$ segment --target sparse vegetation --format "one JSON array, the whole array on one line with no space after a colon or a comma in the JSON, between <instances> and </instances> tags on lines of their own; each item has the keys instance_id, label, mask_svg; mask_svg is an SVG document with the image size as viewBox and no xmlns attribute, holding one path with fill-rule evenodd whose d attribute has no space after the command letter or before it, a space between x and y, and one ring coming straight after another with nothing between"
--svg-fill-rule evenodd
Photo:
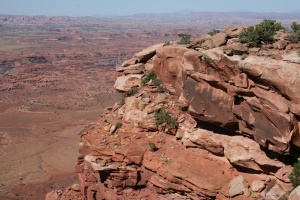
<instances>
[{"instance_id":1,"label":"sparse vegetation","mask_svg":"<svg viewBox=\"0 0 300 200\"><path fill-rule=\"evenodd\" d=\"M118 129L120 128L124 125L122 123L118 122L115 124L117 130Z\"/></svg>"},{"instance_id":2,"label":"sparse vegetation","mask_svg":"<svg viewBox=\"0 0 300 200\"><path fill-rule=\"evenodd\" d=\"M299 39L300 35L300 24L295 23L297 22L292 22L291 26L292 32L291 31L288 35L288 39L293 43L297 43Z\"/></svg>"},{"instance_id":3,"label":"sparse vegetation","mask_svg":"<svg viewBox=\"0 0 300 200\"><path fill-rule=\"evenodd\" d=\"M207 33L208 35L212 36L220 32L221 31L215 29Z\"/></svg>"},{"instance_id":4,"label":"sparse vegetation","mask_svg":"<svg viewBox=\"0 0 300 200\"><path fill-rule=\"evenodd\" d=\"M295 33L300 31L300 24L297 24L297 22L292 22L291 27L291 29L294 31L292 32L296 32Z\"/></svg>"},{"instance_id":5,"label":"sparse vegetation","mask_svg":"<svg viewBox=\"0 0 300 200\"><path fill-rule=\"evenodd\" d=\"M242 60L246 59L248 55L246 54L242 54L241 56L241 60Z\"/></svg>"},{"instance_id":6,"label":"sparse vegetation","mask_svg":"<svg viewBox=\"0 0 300 200\"><path fill-rule=\"evenodd\" d=\"M268 19L264 20L259 24L255 25L255 27L251 26L250 26L240 33L239 38L242 43L248 43L253 45L254 46L258 46L264 43L272 43L274 40L274 36L276 32L282 29L284 29L281 25L280 23L276 23L276 20L266 20Z\"/></svg>"},{"instance_id":7,"label":"sparse vegetation","mask_svg":"<svg viewBox=\"0 0 300 200\"><path fill-rule=\"evenodd\" d=\"M152 142L148 142L148 143L147 147L151 150L149 151L155 152L157 149L156 145Z\"/></svg>"},{"instance_id":8,"label":"sparse vegetation","mask_svg":"<svg viewBox=\"0 0 300 200\"><path fill-rule=\"evenodd\" d=\"M132 87L130 88L132 89L130 89L124 93L124 95L121 100L120 103L120 105L124 105L125 103L125 98L128 97L132 96L138 92L138 87L134 86Z\"/></svg>"},{"instance_id":9,"label":"sparse vegetation","mask_svg":"<svg viewBox=\"0 0 300 200\"><path fill-rule=\"evenodd\" d=\"M288 35L288 39L293 43L297 43L298 41L299 35L295 33L289 33Z\"/></svg>"},{"instance_id":10,"label":"sparse vegetation","mask_svg":"<svg viewBox=\"0 0 300 200\"><path fill-rule=\"evenodd\" d=\"M157 75L155 74L153 70L149 70L149 71L142 79L140 85L143 86L151 80L152 80L154 86L159 86L161 84L161 80L159 79L157 79Z\"/></svg>"},{"instance_id":11,"label":"sparse vegetation","mask_svg":"<svg viewBox=\"0 0 300 200\"><path fill-rule=\"evenodd\" d=\"M182 33L177 35L180 37L180 41L176 44L189 44L191 41L191 35L189 34L184 34Z\"/></svg>"},{"instance_id":12,"label":"sparse vegetation","mask_svg":"<svg viewBox=\"0 0 300 200\"><path fill-rule=\"evenodd\" d=\"M171 45L171 42L170 41L166 41L163 46L167 46Z\"/></svg>"},{"instance_id":13,"label":"sparse vegetation","mask_svg":"<svg viewBox=\"0 0 300 200\"><path fill-rule=\"evenodd\" d=\"M165 128L170 129L176 128L178 125L178 124L170 115L166 110L164 107L160 109L156 111L155 110L155 115L156 123L158 126L163 124L164 122L165 124Z\"/></svg>"},{"instance_id":14,"label":"sparse vegetation","mask_svg":"<svg viewBox=\"0 0 300 200\"><path fill-rule=\"evenodd\" d=\"M297 163L295 163L292 173L289 176L289 178L294 188L298 187L300 184L300 164L299 159Z\"/></svg>"}]
</instances>

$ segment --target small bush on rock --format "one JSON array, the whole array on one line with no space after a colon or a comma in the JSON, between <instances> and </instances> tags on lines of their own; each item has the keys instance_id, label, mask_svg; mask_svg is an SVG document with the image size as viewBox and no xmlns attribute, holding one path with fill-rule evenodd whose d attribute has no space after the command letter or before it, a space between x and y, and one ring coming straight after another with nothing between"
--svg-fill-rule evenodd
<instances>
[{"instance_id":1,"label":"small bush on rock","mask_svg":"<svg viewBox=\"0 0 300 200\"><path fill-rule=\"evenodd\" d=\"M212 36L220 32L221 31L215 29L207 33L208 35Z\"/></svg>"},{"instance_id":2,"label":"small bush on rock","mask_svg":"<svg viewBox=\"0 0 300 200\"><path fill-rule=\"evenodd\" d=\"M180 37L180 41L176 44L189 44L191 41L191 35L189 34L184 34L182 33L177 35Z\"/></svg>"},{"instance_id":3,"label":"small bush on rock","mask_svg":"<svg viewBox=\"0 0 300 200\"><path fill-rule=\"evenodd\" d=\"M167 46L171 45L171 42L170 41L166 41L163 46Z\"/></svg>"},{"instance_id":4,"label":"small bush on rock","mask_svg":"<svg viewBox=\"0 0 300 200\"><path fill-rule=\"evenodd\" d=\"M297 43L298 41L299 35L295 33L289 33L288 35L288 39L293 43Z\"/></svg>"},{"instance_id":5,"label":"small bush on rock","mask_svg":"<svg viewBox=\"0 0 300 200\"><path fill-rule=\"evenodd\" d=\"M160 109L156 111L155 110L155 115L156 123L158 126L164 123L166 124L166 128L168 129L172 129L177 127L178 125L178 124L169 114L166 110L165 108L162 108Z\"/></svg>"},{"instance_id":6,"label":"small bush on rock","mask_svg":"<svg viewBox=\"0 0 300 200\"><path fill-rule=\"evenodd\" d=\"M300 184L300 164L299 159L297 163L295 163L292 173L289 176L289 178L294 188L298 187Z\"/></svg>"},{"instance_id":7,"label":"small bush on rock","mask_svg":"<svg viewBox=\"0 0 300 200\"><path fill-rule=\"evenodd\" d=\"M156 145L152 142L148 142L148 149L149 147L150 151L155 152L157 149Z\"/></svg>"},{"instance_id":8,"label":"small bush on rock","mask_svg":"<svg viewBox=\"0 0 300 200\"><path fill-rule=\"evenodd\" d=\"M159 86L161 84L161 80L159 79L157 79L157 75L155 74L153 70L149 70L149 71L142 79L140 85L143 86L151 80L152 80L152 81L154 85L155 86Z\"/></svg>"},{"instance_id":9,"label":"small bush on rock","mask_svg":"<svg viewBox=\"0 0 300 200\"><path fill-rule=\"evenodd\" d=\"M292 22L291 27L291 28L293 31L293 32L297 33L296 32L300 31L300 24L297 24L297 22Z\"/></svg>"},{"instance_id":10,"label":"small bush on rock","mask_svg":"<svg viewBox=\"0 0 300 200\"><path fill-rule=\"evenodd\" d=\"M276 23L276 20L264 20L259 24L255 25L255 27L251 26L246 29L240 33L239 38L242 43L249 43L253 45L254 46L258 46L262 44L263 43L272 43L274 40L274 36L276 32L282 29L284 29L281 25L280 23Z\"/></svg>"},{"instance_id":11,"label":"small bush on rock","mask_svg":"<svg viewBox=\"0 0 300 200\"><path fill-rule=\"evenodd\" d=\"M118 122L115 124L117 130L118 129L120 128L124 125L122 123Z\"/></svg>"},{"instance_id":12,"label":"small bush on rock","mask_svg":"<svg viewBox=\"0 0 300 200\"><path fill-rule=\"evenodd\" d=\"M292 43L297 43L299 39L300 35L300 24L298 24L295 22L294 21L291 25L292 32L289 33L288 38Z\"/></svg>"},{"instance_id":13,"label":"small bush on rock","mask_svg":"<svg viewBox=\"0 0 300 200\"><path fill-rule=\"evenodd\" d=\"M122 105L126 104L125 103L125 98L128 97L135 95L138 91L138 87L134 86L132 87L130 88L132 89L130 89L124 93L124 95L121 100L120 103Z\"/></svg>"}]
</instances>

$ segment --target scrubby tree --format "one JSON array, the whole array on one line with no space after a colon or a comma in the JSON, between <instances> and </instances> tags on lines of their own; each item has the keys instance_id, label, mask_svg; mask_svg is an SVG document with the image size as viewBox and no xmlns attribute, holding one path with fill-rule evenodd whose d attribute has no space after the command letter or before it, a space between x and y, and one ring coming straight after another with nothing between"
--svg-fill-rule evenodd
<instances>
[{"instance_id":1,"label":"scrubby tree","mask_svg":"<svg viewBox=\"0 0 300 200\"><path fill-rule=\"evenodd\" d=\"M288 39L293 43L297 43L300 36L300 24L295 23L297 22L292 22L291 26L292 32L291 31L288 35Z\"/></svg>"},{"instance_id":2,"label":"scrubby tree","mask_svg":"<svg viewBox=\"0 0 300 200\"><path fill-rule=\"evenodd\" d=\"M244 30L239 36L240 41L243 43L250 43L254 45L254 46L258 46L262 44L263 43L272 43L274 40L274 36L277 30L285 29L281 26L281 24L276 22L276 20L266 20L268 19L264 20L259 24L255 25L255 27L251 26Z\"/></svg>"},{"instance_id":3,"label":"scrubby tree","mask_svg":"<svg viewBox=\"0 0 300 200\"><path fill-rule=\"evenodd\" d=\"M300 184L300 162L298 161L299 162L295 163L293 170L289 176L289 178L294 188L298 187Z\"/></svg>"},{"instance_id":4,"label":"scrubby tree","mask_svg":"<svg viewBox=\"0 0 300 200\"><path fill-rule=\"evenodd\" d=\"M221 31L215 29L207 33L208 34L211 36L212 36L220 32Z\"/></svg>"},{"instance_id":5,"label":"scrubby tree","mask_svg":"<svg viewBox=\"0 0 300 200\"><path fill-rule=\"evenodd\" d=\"M191 41L191 35L189 34L185 34L181 33L177 35L180 37L180 42L179 40L178 44L189 44Z\"/></svg>"},{"instance_id":6,"label":"scrubby tree","mask_svg":"<svg viewBox=\"0 0 300 200\"><path fill-rule=\"evenodd\" d=\"M300 31L300 24L297 24L297 22L292 22L291 27L291 28L293 31L293 32L297 33L296 32Z\"/></svg>"}]
</instances>

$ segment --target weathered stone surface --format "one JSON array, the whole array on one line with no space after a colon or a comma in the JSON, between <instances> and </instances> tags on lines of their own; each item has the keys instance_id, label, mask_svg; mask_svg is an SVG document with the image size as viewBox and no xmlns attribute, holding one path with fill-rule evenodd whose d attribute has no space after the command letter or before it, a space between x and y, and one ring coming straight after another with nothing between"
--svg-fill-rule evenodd
<instances>
[{"instance_id":1,"label":"weathered stone surface","mask_svg":"<svg viewBox=\"0 0 300 200\"><path fill-rule=\"evenodd\" d=\"M299 186L293 190L290 194L288 198L288 200L299 200L300 198L300 186Z\"/></svg>"},{"instance_id":2,"label":"weathered stone surface","mask_svg":"<svg viewBox=\"0 0 300 200\"><path fill-rule=\"evenodd\" d=\"M281 40L277 41L277 42L273 44L274 48L281 50L286 48L285 47L288 45L288 42L284 40Z\"/></svg>"},{"instance_id":3,"label":"weathered stone surface","mask_svg":"<svg viewBox=\"0 0 300 200\"><path fill-rule=\"evenodd\" d=\"M274 168L278 170L284 165L280 162L269 159L264 152L262 152L258 144L252 140L242 136L228 136L219 134L209 131L200 129L191 133L186 133L183 137L182 141L185 146L191 146L189 141L197 145L196 147L205 149L217 155L224 155L228 159L230 163L250 170L266 172L267 173L273 170Z\"/></svg>"},{"instance_id":4,"label":"weathered stone surface","mask_svg":"<svg viewBox=\"0 0 300 200\"><path fill-rule=\"evenodd\" d=\"M268 200L280 200L285 198L286 200L287 196L286 193L280 185L276 184L275 183L274 187L272 187L266 195L265 199Z\"/></svg>"},{"instance_id":5,"label":"weathered stone surface","mask_svg":"<svg viewBox=\"0 0 300 200\"><path fill-rule=\"evenodd\" d=\"M265 187L265 183L264 182L259 180L256 180L252 182L251 186L251 190L254 192L261 192Z\"/></svg>"},{"instance_id":6,"label":"weathered stone surface","mask_svg":"<svg viewBox=\"0 0 300 200\"><path fill-rule=\"evenodd\" d=\"M62 195L62 191L60 190L54 190L56 191L52 191L48 193L47 194L45 199L48 200L55 200L60 199L61 195Z\"/></svg>"},{"instance_id":7,"label":"weathered stone surface","mask_svg":"<svg viewBox=\"0 0 300 200\"><path fill-rule=\"evenodd\" d=\"M121 66L123 68L128 67L130 65L136 64L137 62L138 61L134 58L132 58L128 60L123 62Z\"/></svg>"},{"instance_id":8,"label":"weathered stone surface","mask_svg":"<svg viewBox=\"0 0 300 200\"><path fill-rule=\"evenodd\" d=\"M207 35L203 35L197 38L193 41L186 47L190 48L200 48L203 42L204 43L208 38L212 37L210 35L206 34Z\"/></svg>"},{"instance_id":9,"label":"weathered stone surface","mask_svg":"<svg viewBox=\"0 0 300 200\"><path fill-rule=\"evenodd\" d=\"M291 166L286 166L282 167L280 170L279 169L275 175L276 177L277 178L282 181L288 183L290 183L289 176L291 173L293 169Z\"/></svg>"},{"instance_id":10,"label":"weathered stone surface","mask_svg":"<svg viewBox=\"0 0 300 200\"><path fill-rule=\"evenodd\" d=\"M292 63L288 63L283 61L276 61L272 59L269 60L261 57L251 56L246 59L241 63L243 67L244 72L255 77L260 77L261 81L265 81L270 84L267 86L272 86L278 88L278 92L285 96L290 97L288 98L295 102L300 102L300 90L298 86L300 83L299 75L300 77L300 69L299 71L300 66Z\"/></svg>"},{"instance_id":11,"label":"weathered stone surface","mask_svg":"<svg viewBox=\"0 0 300 200\"><path fill-rule=\"evenodd\" d=\"M247 54L248 52L248 48L241 44L242 43L236 42L238 43L234 43L229 46L229 47L232 51L232 53L238 55Z\"/></svg>"},{"instance_id":12,"label":"weathered stone surface","mask_svg":"<svg viewBox=\"0 0 300 200\"><path fill-rule=\"evenodd\" d=\"M242 176L239 176L235 178L229 183L229 193L230 197L234 197L238 195L240 195L246 193L249 187L247 183Z\"/></svg>"},{"instance_id":13,"label":"weathered stone surface","mask_svg":"<svg viewBox=\"0 0 300 200\"><path fill-rule=\"evenodd\" d=\"M226 43L227 41L227 34L225 33L220 32L222 33L218 33L214 35L209 39L211 39L213 43L213 47L218 47Z\"/></svg>"},{"instance_id":14,"label":"weathered stone surface","mask_svg":"<svg viewBox=\"0 0 300 200\"><path fill-rule=\"evenodd\" d=\"M162 44L157 44L147 48L148 49L145 49L138 53L134 55L134 57L137 61L139 63L144 63L146 62L155 55L157 49L164 46L163 42Z\"/></svg>"},{"instance_id":15,"label":"weathered stone surface","mask_svg":"<svg viewBox=\"0 0 300 200\"><path fill-rule=\"evenodd\" d=\"M246 27L237 26L234 26L226 28L223 32L225 32L229 37L234 38L238 37L238 36L245 28Z\"/></svg>"},{"instance_id":16,"label":"weathered stone surface","mask_svg":"<svg viewBox=\"0 0 300 200\"><path fill-rule=\"evenodd\" d=\"M182 69L181 65L181 61L183 56L189 49L186 48L181 45L175 45L171 46L166 46L157 50L156 58L154 61L154 65L153 69L154 71L164 83L165 86L169 89L176 88L177 78L179 74Z\"/></svg>"},{"instance_id":17,"label":"weathered stone surface","mask_svg":"<svg viewBox=\"0 0 300 200\"><path fill-rule=\"evenodd\" d=\"M131 75L122 76L118 77L114 86L114 88L118 91L124 92L129 90L131 87L135 86L139 86L140 84L141 78L144 76L141 74L129 74Z\"/></svg>"},{"instance_id":18,"label":"weathered stone surface","mask_svg":"<svg viewBox=\"0 0 300 200\"><path fill-rule=\"evenodd\" d=\"M218 47L226 43L227 41L227 34L225 33L221 32L219 33L218 33L208 38L203 42L202 41L201 48L207 49L211 49L212 48Z\"/></svg>"}]
</instances>

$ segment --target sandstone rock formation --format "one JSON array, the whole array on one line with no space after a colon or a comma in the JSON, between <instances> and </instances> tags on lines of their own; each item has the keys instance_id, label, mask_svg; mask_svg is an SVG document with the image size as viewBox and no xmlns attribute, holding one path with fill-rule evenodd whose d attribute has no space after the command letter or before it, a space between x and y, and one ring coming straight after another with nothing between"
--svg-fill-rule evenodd
<instances>
[{"instance_id":1,"label":"sandstone rock formation","mask_svg":"<svg viewBox=\"0 0 300 200\"><path fill-rule=\"evenodd\" d=\"M54 193L58 199L65 199L71 191L87 199L252 199L256 198L271 199L287 198L287 192L292 187L287 177L291 170L291 164L299 154L300 140L299 134L300 116L300 65L295 60L295 49L284 50L288 40L278 36L278 40L285 40L263 49L255 49L246 47L235 38L242 27L232 27L211 37L205 36L198 38L188 46L175 45L167 46L157 45L135 55L133 59L125 62L117 70L119 75L115 87L119 91L128 91L130 87L139 85L137 80L133 83L128 80L139 75L139 81L147 74L146 66L153 70L162 82L158 87L152 79L143 86L139 86L137 93L125 98L124 104L117 103L96 121L81 132L80 153L76 170L78 174L80 191L70 190L60 193ZM162 109L168 112L168 119L158 124L158 111ZM169 126L171 119L177 122ZM247 58L241 57L246 52ZM109 130L114 126L114 132ZM121 122L122 126L115 127ZM141 66L145 67L142 71Z\"/></svg>"}]
</instances>

